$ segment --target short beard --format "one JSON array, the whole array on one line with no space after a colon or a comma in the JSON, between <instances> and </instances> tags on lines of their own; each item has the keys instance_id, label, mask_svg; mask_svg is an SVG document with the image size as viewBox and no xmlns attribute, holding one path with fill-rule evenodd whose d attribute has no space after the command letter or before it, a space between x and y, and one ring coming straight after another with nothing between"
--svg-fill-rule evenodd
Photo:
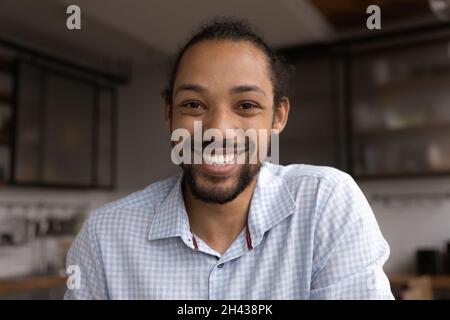
<instances>
[{"instance_id":1,"label":"short beard","mask_svg":"<svg viewBox=\"0 0 450 320\"><path fill-rule=\"evenodd\" d=\"M198 173L196 173L192 165L181 165L183 172L183 185L188 185L194 197L199 200L207 203L224 204L232 201L247 188L260 171L262 164L258 163L259 164L245 164L240 171L237 183L232 187L226 190L222 190L214 188L203 188L198 184L197 177ZM204 177L212 183L219 182L224 178L216 177Z\"/></svg>"}]
</instances>

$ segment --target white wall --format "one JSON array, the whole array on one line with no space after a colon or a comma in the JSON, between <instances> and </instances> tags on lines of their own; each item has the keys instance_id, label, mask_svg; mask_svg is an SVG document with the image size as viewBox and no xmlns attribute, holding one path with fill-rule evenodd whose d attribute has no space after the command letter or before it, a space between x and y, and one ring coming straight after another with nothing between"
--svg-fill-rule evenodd
<instances>
[{"instance_id":1,"label":"white wall","mask_svg":"<svg viewBox=\"0 0 450 320\"><path fill-rule=\"evenodd\" d=\"M128 86L121 89L119 93L119 105L118 152L117 156L118 166L117 186L120 191L130 191L144 187L152 182L169 176L178 170L170 161L170 141L169 132L165 129L163 121L163 104L160 93L165 83L166 75L166 66L162 63L137 70L133 76L133 82Z\"/></svg>"},{"instance_id":2,"label":"white wall","mask_svg":"<svg viewBox=\"0 0 450 320\"><path fill-rule=\"evenodd\" d=\"M426 178L422 179L415 179L376 181L367 182L358 181L359 185L370 202L382 232L391 247L391 255L385 266L385 271L389 274L415 273L415 253L418 248L435 248L444 253L446 244L450 239L450 199L433 200L419 199L406 202L400 201L394 201L387 203L372 200L373 195L378 194L384 195L388 194L421 193L442 193L450 190L450 178Z\"/></svg>"},{"instance_id":3,"label":"white wall","mask_svg":"<svg viewBox=\"0 0 450 320\"><path fill-rule=\"evenodd\" d=\"M28 188L4 187L0 189L0 202L9 204L22 203L32 204L35 209L37 203L42 203L47 205L60 204L81 205L87 209L85 213L111 200L115 196L109 192L44 189ZM59 240L55 238L42 239L30 241L24 244L12 246L4 246L0 247L0 278L16 277L28 274L37 270L38 263L46 256L47 261L54 261L58 259L62 253ZM9 230L8 223L12 216L24 218L29 209L25 211L15 204L14 209L7 209L2 205L0 208L0 228L5 228ZM51 209L47 211L40 212L47 216L54 213Z\"/></svg>"}]
</instances>

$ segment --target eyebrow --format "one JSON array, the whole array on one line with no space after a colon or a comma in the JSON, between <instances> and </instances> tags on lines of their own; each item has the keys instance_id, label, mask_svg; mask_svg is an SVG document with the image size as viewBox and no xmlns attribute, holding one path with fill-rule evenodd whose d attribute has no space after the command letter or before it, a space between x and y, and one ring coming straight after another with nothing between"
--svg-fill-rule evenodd
<instances>
[{"instance_id":1,"label":"eyebrow","mask_svg":"<svg viewBox=\"0 0 450 320\"><path fill-rule=\"evenodd\" d=\"M192 91L200 93L204 93L208 90L206 88L200 85L194 84L182 84L175 90L174 95L181 91Z\"/></svg>"},{"instance_id":2,"label":"eyebrow","mask_svg":"<svg viewBox=\"0 0 450 320\"><path fill-rule=\"evenodd\" d=\"M246 92L250 92L252 91L261 93L266 96L266 94L264 90L259 87L255 85L240 85L242 86L238 86L231 89L230 92L233 94L243 93Z\"/></svg>"},{"instance_id":3,"label":"eyebrow","mask_svg":"<svg viewBox=\"0 0 450 320\"><path fill-rule=\"evenodd\" d=\"M247 92L258 92L264 95L265 96L267 96L264 90L259 87L255 85L241 85L239 86L233 87L230 91L231 94L237 94ZM200 93L206 93L208 90L204 87L200 85L196 84L181 84L175 91L174 95L181 91L192 91Z\"/></svg>"}]
</instances>

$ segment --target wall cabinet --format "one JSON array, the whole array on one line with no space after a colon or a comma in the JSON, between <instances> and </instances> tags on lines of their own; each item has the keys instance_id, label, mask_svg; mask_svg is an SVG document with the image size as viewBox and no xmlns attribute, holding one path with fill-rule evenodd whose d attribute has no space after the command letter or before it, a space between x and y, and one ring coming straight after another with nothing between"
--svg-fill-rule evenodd
<instances>
[{"instance_id":1,"label":"wall cabinet","mask_svg":"<svg viewBox=\"0 0 450 320\"><path fill-rule=\"evenodd\" d=\"M0 185L7 183L11 178L11 156L12 134L12 125L14 98L14 69L12 60L6 56L1 55L0 58Z\"/></svg>"},{"instance_id":2,"label":"wall cabinet","mask_svg":"<svg viewBox=\"0 0 450 320\"><path fill-rule=\"evenodd\" d=\"M450 60L448 40L438 40L425 44L419 44L387 50L383 50L383 46L373 48L374 53L367 51L361 53L352 60L351 75L352 108L353 122L352 130L354 145L352 157L354 173L360 176L377 176L439 174L450 172Z\"/></svg>"},{"instance_id":3,"label":"wall cabinet","mask_svg":"<svg viewBox=\"0 0 450 320\"><path fill-rule=\"evenodd\" d=\"M0 89L0 115L0 181L11 185L85 188L114 188L115 136L115 120L116 89L109 83L78 71L71 71L48 64L24 60L17 58L9 61L9 75L13 84L8 92Z\"/></svg>"},{"instance_id":4,"label":"wall cabinet","mask_svg":"<svg viewBox=\"0 0 450 320\"><path fill-rule=\"evenodd\" d=\"M398 34L392 37L369 38L311 47L289 49L283 52L297 68L292 97L292 112L286 132L288 143L280 145L288 152L281 152L280 160L289 163L297 162L334 166L348 172L357 178L387 178L450 174L450 32L446 30L414 34Z\"/></svg>"}]
</instances>

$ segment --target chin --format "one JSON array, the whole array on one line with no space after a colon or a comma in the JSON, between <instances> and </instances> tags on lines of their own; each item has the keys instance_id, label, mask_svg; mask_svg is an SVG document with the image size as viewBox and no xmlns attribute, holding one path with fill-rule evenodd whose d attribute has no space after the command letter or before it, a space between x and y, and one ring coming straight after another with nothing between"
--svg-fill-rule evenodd
<instances>
[{"instance_id":1,"label":"chin","mask_svg":"<svg viewBox=\"0 0 450 320\"><path fill-rule=\"evenodd\" d=\"M233 200L249 185L252 180L253 176L249 175L248 168L246 169L244 165L229 176L214 176L208 175L192 166L187 166L182 168L185 174L185 183L187 183L194 197L204 202L222 204L224 204Z\"/></svg>"}]
</instances>

